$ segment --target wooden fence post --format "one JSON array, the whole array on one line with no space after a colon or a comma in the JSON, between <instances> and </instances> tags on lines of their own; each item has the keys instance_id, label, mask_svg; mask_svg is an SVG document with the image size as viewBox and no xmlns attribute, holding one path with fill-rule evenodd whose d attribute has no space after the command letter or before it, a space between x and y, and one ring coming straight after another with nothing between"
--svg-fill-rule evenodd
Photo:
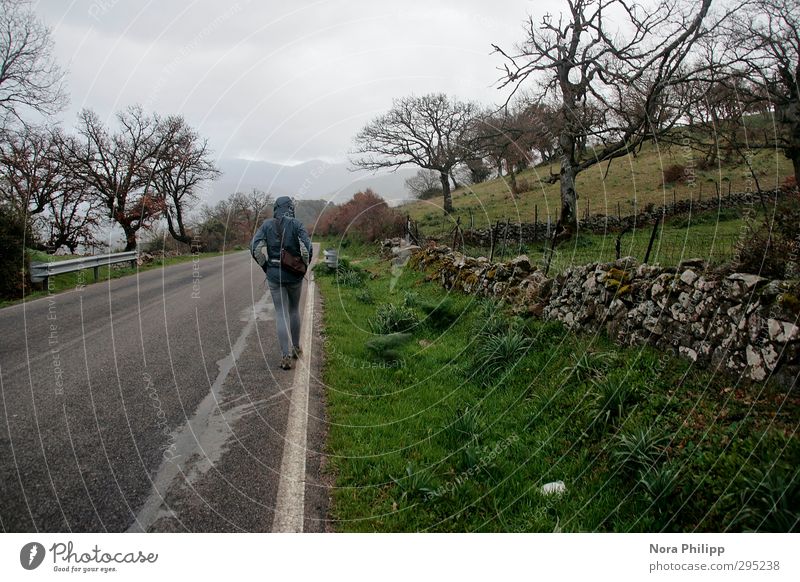
<instances>
[{"instance_id":1,"label":"wooden fence post","mask_svg":"<svg viewBox=\"0 0 800 582\"><path fill-rule=\"evenodd\" d=\"M458 236L460 231L460 216L458 216L456 222L456 224L454 228L453 244L452 246L453 250L457 250L457 245L459 238Z\"/></svg>"},{"instance_id":2,"label":"wooden fence post","mask_svg":"<svg viewBox=\"0 0 800 582\"><path fill-rule=\"evenodd\" d=\"M495 248L496 239L496 235L497 225L499 225L499 220L494 227L490 225L490 255L489 259L490 263L493 261Z\"/></svg>"},{"instance_id":3,"label":"wooden fence post","mask_svg":"<svg viewBox=\"0 0 800 582\"><path fill-rule=\"evenodd\" d=\"M661 221L663 216L663 213L657 217L653 227L644 259L642 263L648 263L653 244Z\"/></svg>"},{"instance_id":4,"label":"wooden fence post","mask_svg":"<svg viewBox=\"0 0 800 582\"><path fill-rule=\"evenodd\" d=\"M503 241L501 249L500 255L504 257L507 243L508 235L510 224L510 218L507 218L505 225Z\"/></svg>"}]
</instances>

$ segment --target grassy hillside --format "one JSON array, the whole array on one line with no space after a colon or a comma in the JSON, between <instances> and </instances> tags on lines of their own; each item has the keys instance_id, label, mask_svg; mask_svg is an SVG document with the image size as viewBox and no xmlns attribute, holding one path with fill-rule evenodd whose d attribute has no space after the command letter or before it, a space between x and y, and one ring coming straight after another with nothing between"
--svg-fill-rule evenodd
<instances>
[{"instance_id":1,"label":"grassy hillside","mask_svg":"<svg viewBox=\"0 0 800 582\"><path fill-rule=\"evenodd\" d=\"M616 215L619 209L622 215L630 214L650 203L658 204L671 203L674 195L676 200L701 197L705 199L716 194L715 183L720 184L722 193L727 193L729 184L733 192L747 190L750 177L745 165L729 165L701 171L695 170L696 180L693 189L682 183L663 186L663 171L672 165L679 164L687 167L698 164L699 159L687 158L683 148L673 146L661 148L656 144L647 144L638 155L614 160L606 176L607 163L599 164L579 174L577 181L579 212L583 217L588 203L589 213ZM519 183L527 182L529 190L514 198L506 177L471 186L460 188L453 193L455 216L461 216L462 225L470 225L470 208L473 214L476 227L483 227L495 221L510 218L512 222L532 222L534 217L534 206L538 206L539 221L546 222L548 213L553 221L557 219L560 206L559 183L549 184L545 182L549 174L559 172L556 164L528 169L517 176ZM783 183L786 176L793 174L790 162L778 151L759 151L754 154L752 164L757 171L762 189L773 188ZM424 228L435 229L442 226L441 197L428 201L416 201L400 206L401 210L410 214Z\"/></svg>"}]
</instances>

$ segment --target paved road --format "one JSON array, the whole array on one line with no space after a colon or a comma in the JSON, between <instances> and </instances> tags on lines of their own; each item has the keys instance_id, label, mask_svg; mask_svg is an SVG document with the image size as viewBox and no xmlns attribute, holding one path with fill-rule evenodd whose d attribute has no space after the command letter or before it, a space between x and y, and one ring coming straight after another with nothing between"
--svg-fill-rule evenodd
<instances>
[{"instance_id":1,"label":"paved road","mask_svg":"<svg viewBox=\"0 0 800 582\"><path fill-rule=\"evenodd\" d=\"M263 275L245 251L101 283L0 310L0 527L7 531L272 531L288 411L295 371L280 371L272 303L263 283ZM318 477L324 425L321 387L316 381L319 358L312 358L304 528L308 531L323 531L327 496ZM320 345L314 323L315 344Z\"/></svg>"}]
</instances>

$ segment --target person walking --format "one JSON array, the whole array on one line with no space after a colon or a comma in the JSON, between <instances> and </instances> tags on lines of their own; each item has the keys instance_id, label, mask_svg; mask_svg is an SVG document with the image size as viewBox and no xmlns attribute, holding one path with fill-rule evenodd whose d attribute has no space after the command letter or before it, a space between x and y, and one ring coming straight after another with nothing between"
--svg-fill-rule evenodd
<instances>
[{"instance_id":1,"label":"person walking","mask_svg":"<svg viewBox=\"0 0 800 582\"><path fill-rule=\"evenodd\" d=\"M293 369L292 361L302 356L302 349L299 343L301 324L299 309L302 285L306 269L312 258L312 244L303 224L294 218L294 204L291 198L284 196L275 199L273 217L264 221L253 237L250 247L252 256L264 271L275 309L278 340L282 354L280 368L286 370Z\"/></svg>"}]
</instances>

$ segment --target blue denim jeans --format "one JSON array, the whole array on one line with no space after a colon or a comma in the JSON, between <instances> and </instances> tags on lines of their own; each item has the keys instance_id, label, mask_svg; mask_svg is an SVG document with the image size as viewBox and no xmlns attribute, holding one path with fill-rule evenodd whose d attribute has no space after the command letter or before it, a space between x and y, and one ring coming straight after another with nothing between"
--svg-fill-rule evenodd
<instances>
[{"instance_id":1,"label":"blue denim jeans","mask_svg":"<svg viewBox=\"0 0 800 582\"><path fill-rule=\"evenodd\" d=\"M291 346L299 346L299 341L301 322L299 311L302 287L302 281L295 283L277 283L267 280L275 309L277 334L280 347L283 357L291 354L290 350ZM288 344L290 336L292 344Z\"/></svg>"}]
</instances>

